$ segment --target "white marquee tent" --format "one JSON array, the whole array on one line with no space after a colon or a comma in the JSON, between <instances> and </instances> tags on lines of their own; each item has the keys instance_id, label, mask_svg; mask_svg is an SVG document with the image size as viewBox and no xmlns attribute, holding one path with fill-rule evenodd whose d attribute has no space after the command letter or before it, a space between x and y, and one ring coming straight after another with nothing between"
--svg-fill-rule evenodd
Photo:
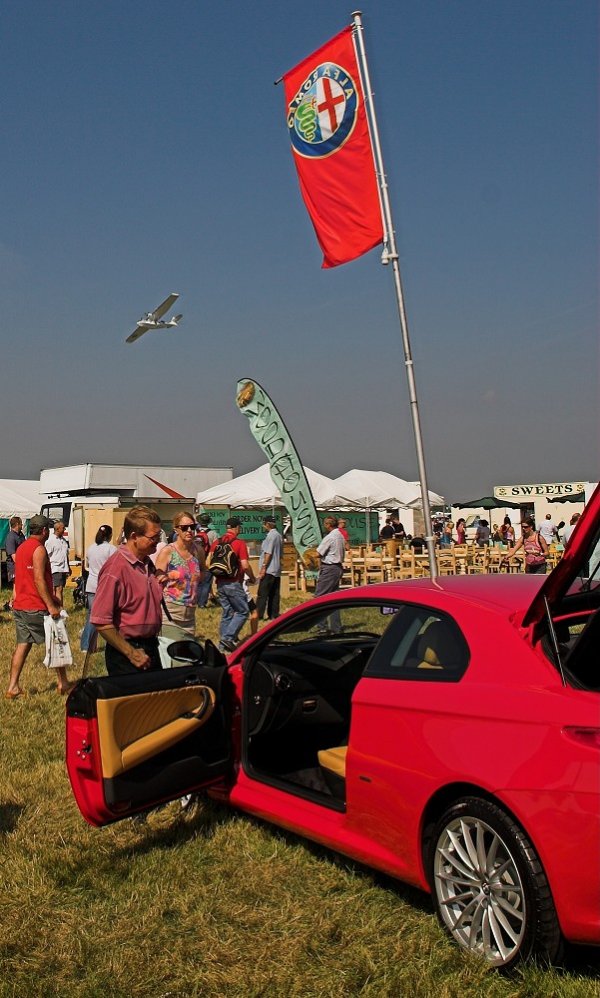
<instances>
[{"instance_id":1,"label":"white marquee tent","mask_svg":"<svg viewBox=\"0 0 600 998\"><path fill-rule=\"evenodd\" d=\"M380 509L388 507L398 507L410 509L421 508L422 502L420 483L408 482L384 471L369 471L354 469L334 480L333 484L338 494L346 496L355 505L365 509ZM429 490L430 505L442 505L444 501L442 497Z\"/></svg>"},{"instance_id":2,"label":"white marquee tent","mask_svg":"<svg viewBox=\"0 0 600 998\"><path fill-rule=\"evenodd\" d=\"M39 512L42 503L46 498L39 492L40 484L37 480L22 480L2 479L0 483L0 518L9 518L18 514L24 520Z\"/></svg>"},{"instance_id":3,"label":"white marquee tent","mask_svg":"<svg viewBox=\"0 0 600 998\"><path fill-rule=\"evenodd\" d=\"M198 493L196 501L198 505L225 505L233 507L261 507L284 506L279 491L271 480L268 464L264 464L254 471L230 480ZM345 497L338 494L332 480L309 469L304 468L312 491L316 506L321 509L329 509L343 505L355 505Z\"/></svg>"}]
</instances>

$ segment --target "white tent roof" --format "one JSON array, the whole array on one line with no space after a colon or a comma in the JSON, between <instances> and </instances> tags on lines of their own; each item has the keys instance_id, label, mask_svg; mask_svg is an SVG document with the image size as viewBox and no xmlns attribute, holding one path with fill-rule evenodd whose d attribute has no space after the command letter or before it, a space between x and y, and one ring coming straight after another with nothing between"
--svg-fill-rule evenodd
<instances>
[{"instance_id":1,"label":"white tent roof","mask_svg":"<svg viewBox=\"0 0 600 998\"><path fill-rule=\"evenodd\" d=\"M9 518L16 515L26 519L39 512L42 504L46 498L39 492L40 485L38 480L20 480L2 479L0 483L0 518Z\"/></svg>"},{"instance_id":2,"label":"white tent roof","mask_svg":"<svg viewBox=\"0 0 600 998\"><path fill-rule=\"evenodd\" d=\"M354 469L334 480L333 484L338 494L348 497L353 504L366 508L383 508L388 507L417 508L422 505L421 489L418 483L408 482L389 473L381 471L369 471ZM444 499L429 490L429 500L432 505L442 505Z\"/></svg>"},{"instance_id":3,"label":"white tent roof","mask_svg":"<svg viewBox=\"0 0 600 998\"><path fill-rule=\"evenodd\" d=\"M280 494L271 479L268 464L264 464L252 472L238 477L198 493L196 501L198 505L227 505L233 507L259 507L284 506ZM309 469L304 468L312 491L316 506L322 509L327 509L348 504L347 497L339 495L332 480Z\"/></svg>"}]
</instances>

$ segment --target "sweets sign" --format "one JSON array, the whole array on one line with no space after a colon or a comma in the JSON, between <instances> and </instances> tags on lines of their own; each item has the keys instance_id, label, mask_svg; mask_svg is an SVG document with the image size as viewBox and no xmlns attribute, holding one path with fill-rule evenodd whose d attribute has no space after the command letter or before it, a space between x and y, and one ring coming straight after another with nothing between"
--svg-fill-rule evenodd
<instances>
[{"instance_id":1,"label":"sweets sign","mask_svg":"<svg viewBox=\"0 0 600 998\"><path fill-rule=\"evenodd\" d=\"M549 483L543 484L498 486L494 488L494 496L498 499L506 498L512 501L517 501L535 498L567 496L583 492L585 488L585 483Z\"/></svg>"},{"instance_id":2,"label":"sweets sign","mask_svg":"<svg viewBox=\"0 0 600 998\"><path fill-rule=\"evenodd\" d=\"M301 461L287 429L273 402L258 383L249 379L240 379L236 387L236 405L248 419L252 435L269 460L271 479L278 489L291 519L294 545L308 569L317 569L319 564L316 549L322 538L322 532L313 496Z\"/></svg>"}]
</instances>

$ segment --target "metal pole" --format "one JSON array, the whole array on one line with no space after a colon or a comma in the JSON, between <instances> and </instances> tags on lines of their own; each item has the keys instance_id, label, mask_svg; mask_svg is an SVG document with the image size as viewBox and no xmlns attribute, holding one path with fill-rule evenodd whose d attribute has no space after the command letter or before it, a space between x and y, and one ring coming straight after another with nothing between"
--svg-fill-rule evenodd
<instances>
[{"instance_id":1,"label":"metal pole","mask_svg":"<svg viewBox=\"0 0 600 998\"><path fill-rule=\"evenodd\" d=\"M359 67L361 74L369 127L372 139L385 233L382 264L392 264L404 353L405 363L422 498L425 527L425 539L428 553L431 579L437 577L437 569L423 445L419 414L413 362L395 236L387 180L383 165L383 161L363 36L362 15L359 10L352 13L354 32L354 38L357 44L359 56Z\"/></svg>"}]
</instances>

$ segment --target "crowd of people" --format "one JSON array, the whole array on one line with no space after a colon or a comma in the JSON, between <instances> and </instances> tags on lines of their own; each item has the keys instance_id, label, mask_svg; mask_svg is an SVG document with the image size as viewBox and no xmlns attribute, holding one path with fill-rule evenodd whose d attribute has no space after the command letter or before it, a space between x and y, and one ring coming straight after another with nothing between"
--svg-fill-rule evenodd
<instances>
[{"instance_id":1,"label":"crowd of people","mask_svg":"<svg viewBox=\"0 0 600 998\"><path fill-rule=\"evenodd\" d=\"M232 652L239 642L239 633L249 618L252 634L263 617L274 619L279 615L283 540L271 515L263 519L264 536L258 566L258 578L254 575L246 543L239 536L242 526L239 517L231 516L221 537L212 529L210 514L202 514L197 521L193 514L182 510L174 516L172 533L167 539L157 512L140 505L127 512L118 545L113 545L111 525L101 525L84 557L87 614L80 641L82 652L95 652L98 633L104 638L106 671L112 675L162 668L159 639L174 640L196 637L196 609L205 609L210 598L221 607L219 651ZM14 591L7 609L11 609L16 629L16 647L12 658L7 700L26 695L20 684L21 672L33 644L46 644L44 617L59 618L63 607L64 587L71 571L65 525L36 515L29 521L29 539L24 536L21 519L13 516L6 542L8 577ZM72 687L63 668L55 668L59 693L66 694ZM258 583L255 601L248 586Z\"/></svg>"},{"instance_id":2,"label":"crowd of people","mask_svg":"<svg viewBox=\"0 0 600 998\"><path fill-rule=\"evenodd\" d=\"M493 523L492 527L486 518L479 518L470 538L476 546L483 548L491 544L504 546L509 549L515 549L516 535L510 516L506 514L501 524ZM547 514L535 532L535 520L526 516L520 523L521 527L530 525L535 533L539 533L547 547L553 543L566 544L581 514L575 512L572 516L568 525L562 520L556 526L552 520L551 514ZM432 525L436 547L449 548L466 544L468 540L465 518L461 517L455 523L451 520L435 519ZM414 549L419 553L425 548L425 538L421 535L412 536L406 533L397 516L388 516L379 534L379 540L386 541L393 540ZM519 542L516 551L522 546Z\"/></svg>"},{"instance_id":3,"label":"crowd of people","mask_svg":"<svg viewBox=\"0 0 600 998\"><path fill-rule=\"evenodd\" d=\"M111 525L101 525L85 556L87 617L81 636L81 650L95 652L98 632L104 638L106 670L111 675L162 668L159 638L171 640L196 637L196 610L206 608L210 598L220 606L219 651L229 654L238 646L240 632L249 619L252 634L263 617L278 618L284 541L273 517L266 515L256 578L245 541L239 537L243 524L238 516L229 517L222 537L211 527L211 515L204 513L197 519L187 510L176 513L171 536L167 539L157 512L139 505L127 512L119 544L113 545ZM47 643L45 617L57 620L62 613L64 588L71 571L65 525L36 514L29 522L29 538L25 538L20 517L12 517L6 541L8 580L14 586L10 604L16 629L16 645L11 662L9 685L4 697L12 700L25 695L19 681L32 645ZM508 514L500 525L479 519L473 540L477 547L502 543L507 559L523 548L526 572L545 572L549 545L555 541L567 542L580 514L575 513L567 527L563 521L555 526L549 513L537 528L531 517L523 517L518 541ZM345 521L329 515L324 522L325 535L317 549L320 561L315 593L316 597L339 589L349 540ZM435 523L436 542L442 549L466 542L466 525L463 519ZM397 515L388 516L379 539L423 549L425 539L408 535ZM57 689L64 696L72 687L64 667L56 667ZM247 586L258 584L256 601Z\"/></svg>"}]
</instances>

